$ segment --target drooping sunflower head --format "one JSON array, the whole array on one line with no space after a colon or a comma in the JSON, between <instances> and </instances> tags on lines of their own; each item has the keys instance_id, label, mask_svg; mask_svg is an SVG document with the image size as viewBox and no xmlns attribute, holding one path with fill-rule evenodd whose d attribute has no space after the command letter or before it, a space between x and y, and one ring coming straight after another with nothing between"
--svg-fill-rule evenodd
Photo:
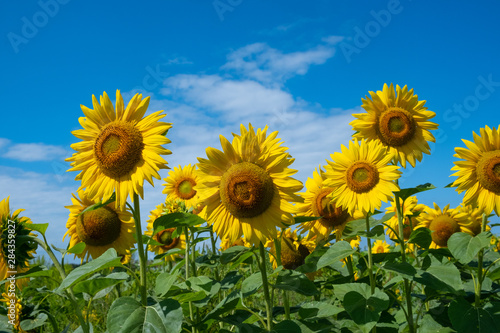
<instances>
[{"instance_id":1,"label":"drooping sunflower head","mask_svg":"<svg viewBox=\"0 0 500 333\"><path fill-rule=\"evenodd\" d=\"M459 147L455 148L455 157L462 159L454 162L455 166L450 170L457 170L453 175L458 177L453 184L459 193L465 191L465 195L463 201L465 205L477 206L488 215L494 210L500 216L500 133L495 127L491 128L487 126L480 129L480 136L473 132L474 142L466 140L462 140L466 145L468 149Z\"/></svg>"},{"instance_id":2,"label":"drooping sunflower head","mask_svg":"<svg viewBox=\"0 0 500 333\"><path fill-rule=\"evenodd\" d=\"M306 182L306 193L301 193L305 202L296 204L297 212L297 216L306 216L321 217L320 219L303 223L300 228L304 231L309 231L317 236L318 241L329 237L333 230L341 232L346 223L354 219L352 215L345 209L336 206L327 196L332 193L333 189L323 185L326 178L325 172L320 167L313 172L313 178L309 178Z\"/></svg>"},{"instance_id":3,"label":"drooping sunflower head","mask_svg":"<svg viewBox=\"0 0 500 333\"><path fill-rule=\"evenodd\" d=\"M331 155L332 161L327 160L328 164L326 167L324 186L330 187L335 189L327 196L338 206L346 208L351 215L356 209L361 211L362 213L371 212L381 207L382 201L386 202L398 188L394 181L399 178L401 173L398 166L387 164L392 160L392 155L377 141L368 141L355 139L349 142L349 148L341 145L342 153L337 152Z\"/></svg>"},{"instance_id":4,"label":"drooping sunflower head","mask_svg":"<svg viewBox=\"0 0 500 333\"><path fill-rule=\"evenodd\" d=\"M276 259L277 254L275 241L278 240L281 245L281 255L280 257L282 266L286 269L294 270L301 266L305 263L305 259L310 253L314 251L316 244L315 240L309 239L308 237L300 238L297 234L297 230L291 231L288 227L283 234L279 230L276 239L270 239L266 242L265 246L270 248L270 260L274 268L278 268L278 263Z\"/></svg>"},{"instance_id":5,"label":"drooping sunflower head","mask_svg":"<svg viewBox=\"0 0 500 333\"><path fill-rule=\"evenodd\" d=\"M200 181L196 189L200 197L200 201L206 205L205 219L213 225L214 230L221 239L229 238L230 242L234 242L243 235L252 244L257 245L261 242L265 243L267 238L274 238L276 234L276 226L283 226L282 222L289 224L293 224L292 214L295 210L291 202L298 202L302 199L295 193L302 188L302 183L290 176L297 172L289 168L294 160L286 151L286 147L281 146L281 141L276 138L278 133L274 132L267 136L267 127L255 131L250 123L248 130L241 124L241 135L233 134L234 138L231 144L225 137L220 136L222 151L210 147L206 149L207 159L198 158L199 177Z\"/></svg>"},{"instance_id":6,"label":"drooping sunflower head","mask_svg":"<svg viewBox=\"0 0 500 333\"><path fill-rule=\"evenodd\" d=\"M470 205L463 205L463 203L457 208L460 213L464 213L468 219L468 223L463 228L467 229L473 236L477 235L481 233L482 227L482 219L483 215L481 210ZM486 220L486 226L485 230L488 231L492 229L488 224L488 220Z\"/></svg>"},{"instance_id":7,"label":"drooping sunflower head","mask_svg":"<svg viewBox=\"0 0 500 333\"><path fill-rule=\"evenodd\" d=\"M390 245L384 240L376 240L373 244L372 249L372 253L386 253L390 252Z\"/></svg>"},{"instance_id":8,"label":"drooping sunflower head","mask_svg":"<svg viewBox=\"0 0 500 333\"><path fill-rule=\"evenodd\" d=\"M93 210L83 211L88 207L98 202L89 198L86 192L79 190L76 196L74 193L72 200L73 205L66 206L70 211L68 220L66 226L68 229L63 238L70 236L70 248L81 242L85 243L85 250L80 254L75 255L82 259L82 262L90 257L94 260L110 248L114 248L119 255L130 255L130 249L135 242L134 238L135 226L134 220L132 214L127 210L122 210L118 208L114 202Z\"/></svg>"},{"instance_id":9,"label":"drooping sunflower head","mask_svg":"<svg viewBox=\"0 0 500 333\"><path fill-rule=\"evenodd\" d=\"M354 137L378 141L382 143L402 166L406 168L406 160L415 168L416 160L421 161L423 153L430 154L429 141L435 142L435 138L429 131L437 129L438 125L429 121L436 114L424 107L426 101L419 101L418 96L413 94L413 89L408 90L407 86L401 87L397 84L395 92L392 82L391 85L384 84L383 90L375 92L369 91L370 97L361 100L366 113L352 114L356 119L350 123L355 131Z\"/></svg>"},{"instance_id":10,"label":"drooping sunflower head","mask_svg":"<svg viewBox=\"0 0 500 333\"><path fill-rule=\"evenodd\" d=\"M410 196L403 202L400 198L400 204L403 211L404 216L403 225L403 234L404 240L408 240L410 236L412 231L418 226L419 221L416 217L425 209L426 205L418 204L418 200L416 196ZM390 228L386 226L386 232L390 239L397 239L397 235L392 231L395 230L399 235L399 228L397 212L397 205L393 197L390 202L390 206L386 208L386 213L394 213L396 214L385 222Z\"/></svg>"},{"instance_id":11,"label":"drooping sunflower head","mask_svg":"<svg viewBox=\"0 0 500 333\"><path fill-rule=\"evenodd\" d=\"M431 248L436 248L447 247L447 243L452 234L459 232L465 232L471 234L470 230L467 229L468 219L466 213L460 212L458 208L450 209L448 204L442 209L434 202L434 209L426 207L423 213L420 214L417 219L420 221L417 228L424 227L430 229L432 238Z\"/></svg>"},{"instance_id":12,"label":"drooping sunflower head","mask_svg":"<svg viewBox=\"0 0 500 333\"><path fill-rule=\"evenodd\" d=\"M174 170L169 172L169 177L165 178L166 183L163 193L167 194L169 200L180 200L184 202L187 208L196 207L198 204L198 196L195 187L199 181L195 166L188 165L184 167L174 167Z\"/></svg>"},{"instance_id":13,"label":"drooping sunflower head","mask_svg":"<svg viewBox=\"0 0 500 333\"><path fill-rule=\"evenodd\" d=\"M153 236L154 228L153 229L155 220L163 215L171 213L181 212L186 210L182 203L177 200L168 200L163 204L158 205L150 214L148 222L147 229L144 233L145 235L152 236L152 239L158 244L151 244L148 246L148 250L154 252L157 256L173 249L185 249L186 245L184 234L177 235L176 228L169 228L161 230L154 235ZM179 256L178 252L173 254L164 256L164 261L174 261Z\"/></svg>"},{"instance_id":14,"label":"drooping sunflower head","mask_svg":"<svg viewBox=\"0 0 500 333\"><path fill-rule=\"evenodd\" d=\"M0 220L1 224L0 247L0 281L8 277L8 271L16 271L18 274L28 270L28 261L33 258L37 248L37 243L27 240L22 236L35 236L27 226L33 222L27 217L21 217L20 214L25 209L19 209L11 213L9 205L10 196L0 201ZM16 284L20 289L30 280L22 279L18 279ZM12 260L8 260L15 256L15 265L11 265ZM12 246L12 242L8 242L15 238L15 246Z\"/></svg>"},{"instance_id":15,"label":"drooping sunflower head","mask_svg":"<svg viewBox=\"0 0 500 333\"><path fill-rule=\"evenodd\" d=\"M115 190L117 206L124 210L128 195L133 199L134 193L143 196L143 184L145 179L153 185L153 178L161 179L157 170L167 168L167 162L160 156L172 153L161 146L171 142L165 135L171 127L170 123L158 121L165 116L161 111L155 112L144 118L149 102L149 97L143 99L141 94L136 94L125 108L121 93L117 90L116 97L116 106L115 108L105 91L99 101L93 96L93 110L81 105L85 117L80 117L79 122L83 128L71 133L83 141L70 145L77 152L66 160L71 162L72 168L67 171L80 171L75 180L82 180L80 189L86 189L87 195L91 200L108 200Z\"/></svg>"}]
</instances>

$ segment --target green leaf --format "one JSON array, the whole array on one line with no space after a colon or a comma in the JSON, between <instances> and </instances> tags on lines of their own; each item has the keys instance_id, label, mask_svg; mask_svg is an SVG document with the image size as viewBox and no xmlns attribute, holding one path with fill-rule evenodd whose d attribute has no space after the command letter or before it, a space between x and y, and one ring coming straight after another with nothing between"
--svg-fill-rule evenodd
<instances>
[{"instance_id":1,"label":"green leaf","mask_svg":"<svg viewBox=\"0 0 500 333\"><path fill-rule=\"evenodd\" d=\"M448 315L455 329L456 329L458 333L467 333L471 332L484 333L494 333L499 332L500 328L497 325L492 315L487 311L481 308L476 308L460 297L453 300L448 309Z\"/></svg>"},{"instance_id":2,"label":"green leaf","mask_svg":"<svg viewBox=\"0 0 500 333\"><path fill-rule=\"evenodd\" d=\"M104 202L101 201L92 205L89 206L78 214L78 217L86 212L87 212L99 209L100 208L108 205L116 200L116 196L115 192L114 192L109 199Z\"/></svg>"},{"instance_id":3,"label":"green leaf","mask_svg":"<svg viewBox=\"0 0 500 333\"><path fill-rule=\"evenodd\" d=\"M418 270L416 275L413 278L413 280L436 290L441 290L456 293L460 290L463 290L463 285L461 279L460 272L454 264L452 263L445 257L438 259L432 255L430 255L431 263L429 267L424 271Z\"/></svg>"},{"instance_id":4,"label":"green leaf","mask_svg":"<svg viewBox=\"0 0 500 333\"><path fill-rule=\"evenodd\" d=\"M319 258L316 268L318 270L322 268L333 264L343 259L356 252L350 245L347 241L341 241L337 242L330 247L323 256Z\"/></svg>"},{"instance_id":5,"label":"green leaf","mask_svg":"<svg viewBox=\"0 0 500 333\"><path fill-rule=\"evenodd\" d=\"M163 297L166 293L167 294L170 289L176 280L177 278L177 274L173 273L174 274L167 273L169 272L164 272L157 276L156 281L155 288L155 292L159 297Z\"/></svg>"},{"instance_id":6,"label":"green leaf","mask_svg":"<svg viewBox=\"0 0 500 333\"><path fill-rule=\"evenodd\" d=\"M37 316L33 319L28 319L21 321L20 325L23 330L25 331L29 331L41 326L44 325L48 318L48 315L44 313L41 312L37 314Z\"/></svg>"},{"instance_id":7,"label":"green leaf","mask_svg":"<svg viewBox=\"0 0 500 333\"><path fill-rule=\"evenodd\" d=\"M244 275L239 275L237 271L231 271L226 274L226 275L221 282L221 289L226 290L234 288L235 286L243 276Z\"/></svg>"},{"instance_id":8,"label":"green leaf","mask_svg":"<svg viewBox=\"0 0 500 333\"><path fill-rule=\"evenodd\" d=\"M191 277L185 282L187 286L191 288L194 291L200 291L205 292L206 295L210 295L211 290L214 283L214 281L210 278L206 276L200 276L198 277Z\"/></svg>"},{"instance_id":9,"label":"green leaf","mask_svg":"<svg viewBox=\"0 0 500 333\"><path fill-rule=\"evenodd\" d=\"M451 236L448 240L448 248L452 254L457 260L463 264L467 264L473 260L477 255L480 250L484 248L488 248L490 245L491 232L483 232L474 237L468 234L462 232L458 232L451 235Z\"/></svg>"},{"instance_id":10,"label":"green leaf","mask_svg":"<svg viewBox=\"0 0 500 333\"><path fill-rule=\"evenodd\" d=\"M425 314L422 318L418 329L419 333L450 333L455 332L454 330L448 327L444 327L438 323L433 319L431 315L427 314Z\"/></svg>"},{"instance_id":11,"label":"green leaf","mask_svg":"<svg viewBox=\"0 0 500 333\"><path fill-rule=\"evenodd\" d=\"M230 311L234 310L237 306L240 300L240 298L239 291L236 290L232 292L225 298L210 312L203 318L202 322L206 322L208 320L213 319L217 319L223 314Z\"/></svg>"},{"instance_id":12,"label":"green leaf","mask_svg":"<svg viewBox=\"0 0 500 333\"><path fill-rule=\"evenodd\" d=\"M220 260L221 264L226 264L235 261L242 255L247 252L251 250L250 248L242 246L233 246L226 250L221 253L221 255Z\"/></svg>"},{"instance_id":13,"label":"green leaf","mask_svg":"<svg viewBox=\"0 0 500 333\"><path fill-rule=\"evenodd\" d=\"M276 324L271 331L273 333L283 333L298 332L302 332L300 326L296 323L290 320L283 320Z\"/></svg>"},{"instance_id":14,"label":"green leaf","mask_svg":"<svg viewBox=\"0 0 500 333\"><path fill-rule=\"evenodd\" d=\"M78 294L79 293L86 293L92 296L95 296L95 294L104 289L122 282L127 279L128 279L129 275L124 272L117 272L108 275L108 276L102 278L98 278L87 280L81 281L75 284L73 288L73 292Z\"/></svg>"},{"instance_id":15,"label":"green leaf","mask_svg":"<svg viewBox=\"0 0 500 333\"><path fill-rule=\"evenodd\" d=\"M405 262L397 263L399 262L387 262L381 267L384 269L395 272L411 279L417 272L415 268L409 263Z\"/></svg>"},{"instance_id":16,"label":"green leaf","mask_svg":"<svg viewBox=\"0 0 500 333\"><path fill-rule=\"evenodd\" d=\"M368 297L371 293L371 289L370 286L365 283L345 283L343 284L335 285L334 292L335 296L339 299L343 299L347 293L351 291L355 291L359 293Z\"/></svg>"},{"instance_id":17,"label":"green leaf","mask_svg":"<svg viewBox=\"0 0 500 333\"><path fill-rule=\"evenodd\" d=\"M27 229L40 232L43 235L45 235L45 233L49 225L49 223L39 224L25 223L24 225Z\"/></svg>"},{"instance_id":18,"label":"green leaf","mask_svg":"<svg viewBox=\"0 0 500 333\"><path fill-rule=\"evenodd\" d=\"M382 311L388 308L390 302L387 294L377 289L376 289L374 293L368 297L364 294L354 291L350 291L346 293L343 300L343 304L346 310L355 323L362 326L363 331L369 330L375 326L379 319Z\"/></svg>"},{"instance_id":19,"label":"green leaf","mask_svg":"<svg viewBox=\"0 0 500 333\"><path fill-rule=\"evenodd\" d=\"M335 315L345 310L344 309L325 302L319 302L315 301L313 302L309 302L301 305L299 309L299 316L303 319L315 320L319 318L327 318Z\"/></svg>"},{"instance_id":20,"label":"green leaf","mask_svg":"<svg viewBox=\"0 0 500 333\"><path fill-rule=\"evenodd\" d=\"M35 266L31 267L28 271L22 273L16 274L16 279L24 278L37 277L53 277L57 274L58 276L58 274L51 270L48 270L45 266L41 265L37 265L39 266ZM0 285L2 285L6 283L10 281L6 279L2 281L1 280Z\"/></svg>"},{"instance_id":21,"label":"green leaf","mask_svg":"<svg viewBox=\"0 0 500 333\"><path fill-rule=\"evenodd\" d=\"M154 229L153 235L157 233L162 230L172 228L183 227L187 227L194 226L205 223L203 219L197 215L189 213L178 212L172 213L161 216L154 221L153 226L153 231Z\"/></svg>"},{"instance_id":22,"label":"green leaf","mask_svg":"<svg viewBox=\"0 0 500 333\"><path fill-rule=\"evenodd\" d=\"M261 273L254 273L247 278L242 282L241 291L243 295L243 297L246 297L253 294L258 291L258 290L262 285L262 280Z\"/></svg>"},{"instance_id":23,"label":"green leaf","mask_svg":"<svg viewBox=\"0 0 500 333\"><path fill-rule=\"evenodd\" d=\"M343 239L352 238L358 236L371 238L382 239L380 236L380 229L375 227L382 224L386 219L388 214L387 214L380 220L369 217L370 232L367 232L366 225L366 218L351 221L347 223L344 229L342 236Z\"/></svg>"},{"instance_id":24,"label":"green leaf","mask_svg":"<svg viewBox=\"0 0 500 333\"><path fill-rule=\"evenodd\" d=\"M56 289L56 293L59 293L68 288L72 286L78 282L95 273L103 269L111 267L116 267L121 266L120 259L122 258L117 256L116 250L114 248L110 248L104 253L99 257L75 269L69 273L67 277L63 280L60 286Z\"/></svg>"},{"instance_id":25,"label":"green leaf","mask_svg":"<svg viewBox=\"0 0 500 333\"><path fill-rule=\"evenodd\" d=\"M404 200L413 195L424 191L431 190L436 188L435 186L429 183L424 183L426 184L419 185L415 187L402 189L398 191L393 192L395 196L403 199Z\"/></svg>"},{"instance_id":26,"label":"green leaf","mask_svg":"<svg viewBox=\"0 0 500 333\"><path fill-rule=\"evenodd\" d=\"M67 250L67 253L77 254L81 254L84 250L86 245L84 242L80 242L74 245L74 246Z\"/></svg>"},{"instance_id":27,"label":"green leaf","mask_svg":"<svg viewBox=\"0 0 500 333\"><path fill-rule=\"evenodd\" d=\"M151 306L142 306L140 302L131 297L122 297L115 300L111 306L107 316L107 328L109 332L118 333L177 333L181 331L182 321L183 317L181 305L174 300L169 299L156 303Z\"/></svg>"},{"instance_id":28,"label":"green leaf","mask_svg":"<svg viewBox=\"0 0 500 333\"><path fill-rule=\"evenodd\" d=\"M427 228L417 228L411 232L410 236L407 243L411 243L416 244L422 248L427 249L428 249L432 242L431 230Z\"/></svg>"},{"instance_id":29,"label":"green leaf","mask_svg":"<svg viewBox=\"0 0 500 333\"><path fill-rule=\"evenodd\" d=\"M284 290L291 290L306 296L310 296L317 295L318 291L314 283L307 278L304 274L296 271L290 270L284 270L279 273L274 288Z\"/></svg>"}]
</instances>

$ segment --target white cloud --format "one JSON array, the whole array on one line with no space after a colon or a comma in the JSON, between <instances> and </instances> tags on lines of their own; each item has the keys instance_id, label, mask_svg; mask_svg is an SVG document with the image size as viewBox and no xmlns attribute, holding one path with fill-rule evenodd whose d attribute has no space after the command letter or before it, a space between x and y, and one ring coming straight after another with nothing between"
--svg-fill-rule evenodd
<instances>
[{"instance_id":1,"label":"white cloud","mask_svg":"<svg viewBox=\"0 0 500 333\"><path fill-rule=\"evenodd\" d=\"M25 162L44 161L48 161L53 160L64 157L68 155L68 151L62 147L53 145L49 145L42 143L28 143L24 144L16 144L9 146L7 152L2 155L2 157L16 160Z\"/></svg>"},{"instance_id":2,"label":"white cloud","mask_svg":"<svg viewBox=\"0 0 500 333\"><path fill-rule=\"evenodd\" d=\"M234 122L238 121L247 122L255 118L256 115L269 116L284 109L288 109L294 105L294 99L289 93L277 88L270 88L252 80L245 80L241 81L223 78L218 75L185 75L181 74L167 79L164 83L165 87L162 91L164 94L182 98L188 105L196 107L203 110L207 113L215 113L223 117L224 121L230 122Z\"/></svg>"},{"instance_id":3,"label":"white cloud","mask_svg":"<svg viewBox=\"0 0 500 333\"><path fill-rule=\"evenodd\" d=\"M322 41L330 45L335 45L344 40L344 37L340 36L337 36L334 35L330 36L322 38Z\"/></svg>"},{"instance_id":4,"label":"white cloud","mask_svg":"<svg viewBox=\"0 0 500 333\"><path fill-rule=\"evenodd\" d=\"M305 75L311 65L319 65L324 63L330 58L334 56L335 49L329 45L320 45L305 51L299 51L288 53L284 53L281 51L270 47L266 44L262 43L255 43L243 47L231 53L227 57L227 63L221 67L226 70L233 70L237 73L249 78L265 83L280 83L296 75Z\"/></svg>"},{"instance_id":5,"label":"white cloud","mask_svg":"<svg viewBox=\"0 0 500 333\"><path fill-rule=\"evenodd\" d=\"M0 149L1 149L9 145L11 141L8 139L4 138L0 138Z\"/></svg>"}]
</instances>

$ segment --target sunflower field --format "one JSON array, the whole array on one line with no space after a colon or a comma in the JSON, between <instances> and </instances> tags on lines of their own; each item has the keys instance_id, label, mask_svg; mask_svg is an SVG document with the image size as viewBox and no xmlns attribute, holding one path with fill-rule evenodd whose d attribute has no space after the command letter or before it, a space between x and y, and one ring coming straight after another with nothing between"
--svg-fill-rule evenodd
<instances>
[{"instance_id":1,"label":"sunflower field","mask_svg":"<svg viewBox=\"0 0 500 333\"><path fill-rule=\"evenodd\" d=\"M154 178L161 180L159 170L168 168L168 132L173 125L165 121L163 110L147 114L149 99L137 93L126 105L119 90L114 105L106 92L98 99L92 95L92 108L82 106L83 116L78 119L81 129L71 132L79 141L70 146L75 151L68 160L80 186L69 205L65 248L58 248L46 242L52 226L34 222L17 207L9 207L9 196L0 202L1 225L0 272L3 286L0 332L93 332L97 333L260 332L412 332L500 332L500 241L492 232L494 218L500 214L500 132L486 125L455 149L452 186L464 199L458 207L427 206L419 201L419 193L436 189L424 179L418 187L401 188L397 182L410 165L413 169L430 150L438 124L431 121L435 116L408 86L385 85L381 91L371 92L362 100L363 112L352 115L353 138L326 157L326 164L318 166L304 184L294 177L293 158L275 130L242 124L229 139L220 135L220 149L209 147L196 165L174 166L163 181L165 200L149 213L146 231L141 226L141 207L145 180L153 186ZM68 256L78 258L80 265L64 263Z\"/></svg>"}]
</instances>

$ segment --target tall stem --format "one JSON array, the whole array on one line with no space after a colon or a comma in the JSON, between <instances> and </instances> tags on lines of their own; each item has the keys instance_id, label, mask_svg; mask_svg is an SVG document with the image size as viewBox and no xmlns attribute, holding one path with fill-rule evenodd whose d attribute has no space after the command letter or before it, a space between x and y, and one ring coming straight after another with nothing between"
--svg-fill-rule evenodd
<instances>
[{"instance_id":1,"label":"tall stem","mask_svg":"<svg viewBox=\"0 0 500 333\"><path fill-rule=\"evenodd\" d=\"M397 195L395 198L398 221L399 231L399 236L401 251L402 262L406 264L406 251L404 235L404 224L403 222L405 217L400 201L400 199ZM415 333L415 326L413 316L412 306L411 289L411 284L408 279L404 278L404 282L405 294L407 306L407 320L409 328L410 333Z\"/></svg>"},{"instance_id":2,"label":"tall stem","mask_svg":"<svg viewBox=\"0 0 500 333\"><path fill-rule=\"evenodd\" d=\"M185 259L185 279L188 280L189 278L190 255L190 241L189 236L188 227L185 227L184 230L186 240ZM194 324L194 316L193 306L191 301L189 301L189 310L191 322ZM194 333L195 331L194 325L192 327L192 332Z\"/></svg>"},{"instance_id":3,"label":"tall stem","mask_svg":"<svg viewBox=\"0 0 500 333\"><path fill-rule=\"evenodd\" d=\"M270 298L269 287L267 278L266 265L266 256L264 246L261 241L259 245L260 255L260 261L259 259L260 265L259 264L262 278L265 300L266 311L267 317L267 330L271 332L272 324L271 302Z\"/></svg>"},{"instance_id":4,"label":"tall stem","mask_svg":"<svg viewBox=\"0 0 500 333\"><path fill-rule=\"evenodd\" d=\"M141 302L143 306L147 306L147 275L146 277L147 254L145 251L142 238L142 234L140 212L140 208L139 197L137 193L134 193L134 210L133 210L136 232L137 239L138 245L138 250L140 265L140 286L139 286L141 297Z\"/></svg>"},{"instance_id":5,"label":"tall stem","mask_svg":"<svg viewBox=\"0 0 500 333\"><path fill-rule=\"evenodd\" d=\"M482 284L484 278L483 273L483 263L484 249L481 249L478 254L478 258L477 285L475 293L475 307L478 308L480 307ZM486 228L487 217L485 213L483 213L482 218L481 232L485 232Z\"/></svg>"},{"instance_id":6,"label":"tall stem","mask_svg":"<svg viewBox=\"0 0 500 333\"><path fill-rule=\"evenodd\" d=\"M368 252L368 270L370 282L371 290L371 294L374 294L375 290L375 280L373 272L372 246L371 241L371 240L368 236L367 238ZM369 234L370 230L369 218L369 214L368 213L365 220L366 222L366 226L367 234Z\"/></svg>"},{"instance_id":7,"label":"tall stem","mask_svg":"<svg viewBox=\"0 0 500 333\"><path fill-rule=\"evenodd\" d=\"M67 277L64 268L60 264L47 242L45 235L42 234L44 241L36 237L33 238L47 253L53 262L60 275L63 280ZM74 308L79 321L84 333L89 333L89 327L87 323L83 317L80 307L75 297L71 287L66 290L69 297L70 302L72 303L72 307Z\"/></svg>"}]
</instances>

